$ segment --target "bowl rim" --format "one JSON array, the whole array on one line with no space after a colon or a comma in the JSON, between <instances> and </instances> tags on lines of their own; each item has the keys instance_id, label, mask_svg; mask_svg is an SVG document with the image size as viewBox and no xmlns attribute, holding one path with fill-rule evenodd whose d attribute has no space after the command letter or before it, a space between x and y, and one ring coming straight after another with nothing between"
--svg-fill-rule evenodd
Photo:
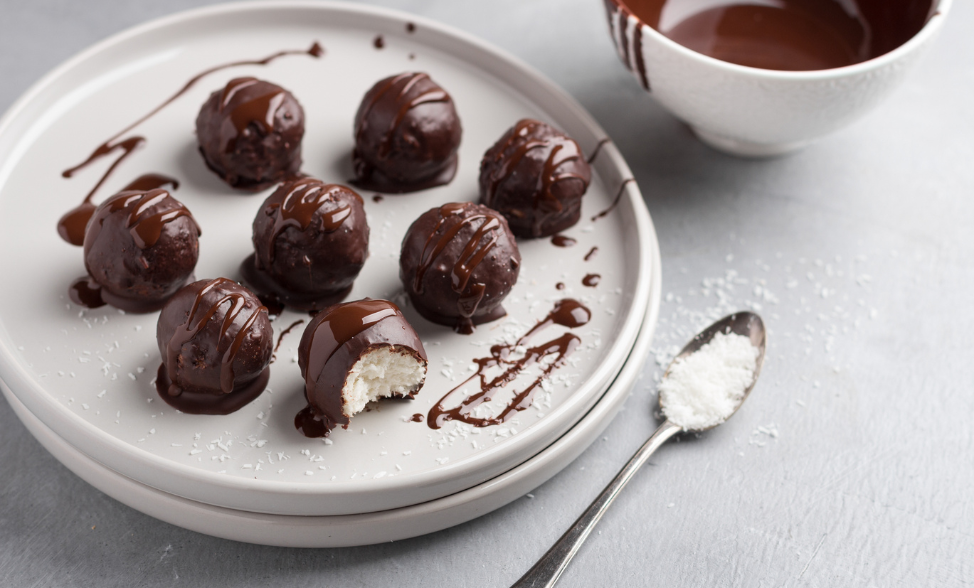
<instances>
[{"instance_id":1,"label":"bowl rim","mask_svg":"<svg viewBox=\"0 0 974 588\"><path fill-rule=\"evenodd\" d=\"M666 47L686 57L728 72L748 75L755 78L794 81L812 81L829 80L860 75L882 68L905 57L919 49L938 31L954 0L935 0L931 8L931 14L922 28L910 39L887 53L855 64L829 69L794 71L765 69L736 64L711 57L688 48L667 37L651 26L645 23L625 5L625 0L603 0L614 5L616 12L620 12L633 19L642 30L641 33L652 38ZM610 31L612 26L612 14L610 14Z\"/></svg>"}]
</instances>

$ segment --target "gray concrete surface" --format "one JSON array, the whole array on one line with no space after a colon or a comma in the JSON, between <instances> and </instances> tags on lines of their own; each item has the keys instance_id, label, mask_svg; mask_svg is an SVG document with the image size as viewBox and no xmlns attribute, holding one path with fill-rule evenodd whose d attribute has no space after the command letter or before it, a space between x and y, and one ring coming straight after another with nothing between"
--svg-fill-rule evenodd
<instances>
[{"instance_id":1,"label":"gray concrete surface","mask_svg":"<svg viewBox=\"0 0 974 588\"><path fill-rule=\"evenodd\" d=\"M707 316L732 307L759 306L773 333L764 375L746 407L725 426L709 434L665 446L625 491L564 576L562 586L965 586L974 583L974 479L972 321L974 194L974 38L966 27L974 18L974 3L958 0L941 36L902 90L865 120L792 157L762 162L735 160L707 149L649 99L618 62L606 34L600 0L429 0L384 0L379 3L448 22L518 55L561 84L592 112L619 146L634 170L659 233L664 265L664 301L657 345L661 359ZM54 460L21 425L6 403L0 403L0 586L508 586L533 564L652 431L655 363L651 361L628 403L604 437L560 474L525 498L468 524L413 540L356 549L292 550L240 544L185 531L140 514L91 488ZM5 109L41 75L77 51L131 25L200 4L187 0L4 0L0 12L0 109Z\"/></svg>"}]
</instances>

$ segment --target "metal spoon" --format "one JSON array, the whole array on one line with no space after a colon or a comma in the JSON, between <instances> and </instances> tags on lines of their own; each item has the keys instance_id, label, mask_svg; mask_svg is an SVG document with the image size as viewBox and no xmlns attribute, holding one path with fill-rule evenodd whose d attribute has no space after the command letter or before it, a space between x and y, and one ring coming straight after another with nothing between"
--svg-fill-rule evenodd
<instances>
[{"instance_id":1,"label":"metal spoon","mask_svg":"<svg viewBox=\"0 0 974 588\"><path fill-rule=\"evenodd\" d=\"M571 527L528 572L515 583L511 588L537 588L554 586L576 553L622 489L636 472L663 443L683 429L667 419L635 454L626 465ZM766 343L766 332L762 319L756 314L749 312L740 312L728 316L716 322L697 335L682 349L664 373L664 380L669 374L675 361L697 351L718 333L733 333L749 337L752 344L759 350L753 379L734 412L738 410L751 392L758 377L764 360ZM685 431L696 433L711 429L715 426ZM665 409L661 402L660 408Z\"/></svg>"}]
</instances>

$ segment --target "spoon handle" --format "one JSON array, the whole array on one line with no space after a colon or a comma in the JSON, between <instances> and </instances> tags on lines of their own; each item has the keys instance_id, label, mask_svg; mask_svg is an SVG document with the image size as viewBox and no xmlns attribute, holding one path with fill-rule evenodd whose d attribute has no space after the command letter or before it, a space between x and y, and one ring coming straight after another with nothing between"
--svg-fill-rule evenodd
<instances>
[{"instance_id":1,"label":"spoon handle","mask_svg":"<svg viewBox=\"0 0 974 588\"><path fill-rule=\"evenodd\" d=\"M555 584L590 533L623 488L638 470L658 448L681 429L667 419L654 433L586 510L564 534L541 558L531 569L514 584L511 588L550 588Z\"/></svg>"}]
</instances>

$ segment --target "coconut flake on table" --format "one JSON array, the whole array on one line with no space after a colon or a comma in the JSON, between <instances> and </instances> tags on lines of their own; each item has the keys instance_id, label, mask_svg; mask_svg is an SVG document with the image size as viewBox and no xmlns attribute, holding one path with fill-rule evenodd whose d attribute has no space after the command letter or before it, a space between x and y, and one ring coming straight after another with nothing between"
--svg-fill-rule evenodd
<instances>
[{"instance_id":1,"label":"coconut flake on table","mask_svg":"<svg viewBox=\"0 0 974 588\"><path fill-rule=\"evenodd\" d=\"M753 382L758 352L748 337L731 333L718 333L711 341L687 357L676 360L659 387L660 403L667 418L685 430L699 430L719 425L732 415L742 400L746 389Z\"/></svg>"}]
</instances>

